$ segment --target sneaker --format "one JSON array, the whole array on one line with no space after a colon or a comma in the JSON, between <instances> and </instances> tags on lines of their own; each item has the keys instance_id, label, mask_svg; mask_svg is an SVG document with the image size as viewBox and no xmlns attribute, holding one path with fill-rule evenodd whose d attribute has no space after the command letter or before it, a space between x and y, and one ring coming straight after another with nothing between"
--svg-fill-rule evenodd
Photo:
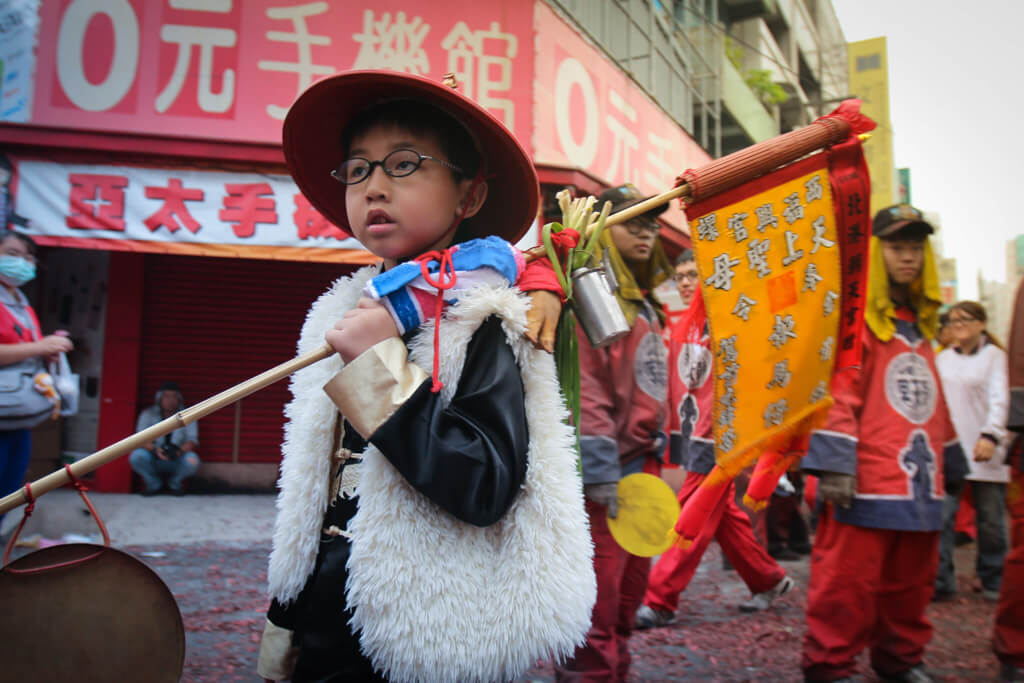
<instances>
[{"instance_id":1,"label":"sneaker","mask_svg":"<svg viewBox=\"0 0 1024 683\"><path fill-rule=\"evenodd\" d=\"M752 597L738 606L741 612L753 612L762 611L768 608L777 599L785 595L794 585L793 579L785 575L774 587L766 591L752 595Z\"/></svg>"},{"instance_id":2,"label":"sneaker","mask_svg":"<svg viewBox=\"0 0 1024 683\"><path fill-rule=\"evenodd\" d=\"M153 488L149 489L145 489L139 493L145 497L150 497L158 494L162 490L159 488Z\"/></svg>"},{"instance_id":3,"label":"sneaker","mask_svg":"<svg viewBox=\"0 0 1024 683\"><path fill-rule=\"evenodd\" d=\"M923 664L919 664L898 674L892 675L880 675L880 678L883 683L933 683L934 680L927 673Z\"/></svg>"},{"instance_id":4,"label":"sneaker","mask_svg":"<svg viewBox=\"0 0 1024 683\"><path fill-rule=\"evenodd\" d=\"M1000 590L984 589L982 591L982 597L985 601L992 602L998 602L1000 597Z\"/></svg>"},{"instance_id":5,"label":"sneaker","mask_svg":"<svg viewBox=\"0 0 1024 683\"><path fill-rule=\"evenodd\" d=\"M667 626L675 621L675 615L671 612L654 609L645 604L641 604L637 611L635 619L635 628L640 630Z\"/></svg>"},{"instance_id":6,"label":"sneaker","mask_svg":"<svg viewBox=\"0 0 1024 683\"><path fill-rule=\"evenodd\" d=\"M171 486L173 487L169 487L169 491L173 496L181 497L185 495L184 487L180 486L175 487Z\"/></svg>"},{"instance_id":7,"label":"sneaker","mask_svg":"<svg viewBox=\"0 0 1024 683\"><path fill-rule=\"evenodd\" d=\"M931 599L932 602L949 602L955 599L957 595L956 591L936 590Z\"/></svg>"}]
</instances>

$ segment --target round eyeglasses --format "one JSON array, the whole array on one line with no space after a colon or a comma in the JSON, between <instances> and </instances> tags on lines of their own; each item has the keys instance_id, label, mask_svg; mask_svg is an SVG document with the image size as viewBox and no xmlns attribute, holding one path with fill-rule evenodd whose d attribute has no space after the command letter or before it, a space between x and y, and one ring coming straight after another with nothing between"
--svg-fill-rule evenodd
<instances>
[{"instance_id":1,"label":"round eyeglasses","mask_svg":"<svg viewBox=\"0 0 1024 683\"><path fill-rule=\"evenodd\" d=\"M660 226L656 220L637 217L622 224L626 231L631 235L637 237L647 234L658 235L660 231Z\"/></svg>"},{"instance_id":2,"label":"round eyeglasses","mask_svg":"<svg viewBox=\"0 0 1024 683\"><path fill-rule=\"evenodd\" d=\"M347 185L357 184L367 179L372 174L375 167L380 166L388 176L395 178L408 176L415 172L421 165L424 160L430 160L440 164L457 173L462 173L462 169L455 165L443 160L430 156L420 154L412 149L396 149L380 160L371 160L361 157L352 157L341 163L337 169L331 171L331 176L337 180Z\"/></svg>"}]
</instances>

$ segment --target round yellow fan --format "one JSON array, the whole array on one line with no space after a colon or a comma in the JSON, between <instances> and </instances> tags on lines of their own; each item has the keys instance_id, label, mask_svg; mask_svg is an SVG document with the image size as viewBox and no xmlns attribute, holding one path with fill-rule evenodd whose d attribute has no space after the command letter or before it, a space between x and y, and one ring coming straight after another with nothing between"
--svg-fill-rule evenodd
<instances>
[{"instance_id":1,"label":"round yellow fan","mask_svg":"<svg viewBox=\"0 0 1024 683\"><path fill-rule=\"evenodd\" d=\"M651 557L662 553L670 547L672 539L668 532L676 523L680 510L676 496L668 484L658 477L644 473L636 473L622 478L618 485L618 513L616 518L607 520L612 536L623 549L636 556Z\"/></svg>"}]
</instances>

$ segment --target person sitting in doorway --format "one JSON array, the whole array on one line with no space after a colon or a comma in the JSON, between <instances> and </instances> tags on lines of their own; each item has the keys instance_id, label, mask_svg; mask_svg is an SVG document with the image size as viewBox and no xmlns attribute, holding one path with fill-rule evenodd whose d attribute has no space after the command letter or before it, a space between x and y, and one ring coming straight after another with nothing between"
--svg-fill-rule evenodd
<instances>
[{"instance_id":1,"label":"person sitting in doorway","mask_svg":"<svg viewBox=\"0 0 1024 683\"><path fill-rule=\"evenodd\" d=\"M196 449L198 442L198 425L194 422L177 429L133 451L130 457L131 468L143 479L144 488L141 495L148 496L161 492L165 479L167 489L174 495L184 495L183 482L197 472L200 462ZM162 384L155 395L154 405L148 407L140 413L136 426L136 433L156 424L182 410L186 406L177 382L169 381Z\"/></svg>"}]
</instances>

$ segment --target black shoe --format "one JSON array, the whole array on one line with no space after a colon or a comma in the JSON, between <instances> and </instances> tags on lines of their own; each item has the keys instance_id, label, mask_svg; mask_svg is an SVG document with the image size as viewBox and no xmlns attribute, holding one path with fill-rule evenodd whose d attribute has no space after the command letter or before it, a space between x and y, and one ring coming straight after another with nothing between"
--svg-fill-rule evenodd
<instances>
[{"instance_id":1,"label":"black shoe","mask_svg":"<svg viewBox=\"0 0 1024 683\"><path fill-rule=\"evenodd\" d=\"M957 595L956 591L936 590L931 599L932 602L951 602Z\"/></svg>"},{"instance_id":2,"label":"black shoe","mask_svg":"<svg viewBox=\"0 0 1024 683\"><path fill-rule=\"evenodd\" d=\"M153 488L151 489L145 489L140 492L142 496L147 497L155 496L161 492L161 489L157 488Z\"/></svg>"},{"instance_id":3,"label":"black shoe","mask_svg":"<svg viewBox=\"0 0 1024 683\"><path fill-rule=\"evenodd\" d=\"M801 559L801 555L800 555L789 548L785 546L771 549L768 552L771 557L777 560L784 561L793 561Z\"/></svg>"},{"instance_id":4,"label":"black shoe","mask_svg":"<svg viewBox=\"0 0 1024 683\"><path fill-rule=\"evenodd\" d=\"M788 549L796 553L801 556L810 554L812 550L812 546L809 542L803 541L805 542L793 543L789 543Z\"/></svg>"},{"instance_id":5,"label":"black shoe","mask_svg":"<svg viewBox=\"0 0 1024 683\"><path fill-rule=\"evenodd\" d=\"M178 486L180 487L172 487L168 490L171 494L177 497L181 497L185 495L184 487Z\"/></svg>"},{"instance_id":6,"label":"black shoe","mask_svg":"<svg viewBox=\"0 0 1024 683\"><path fill-rule=\"evenodd\" d=\"M968 545L974 542L975 539L969 534L963 531L959 531L955 533L954 541L954 545L957 547Z\"/></svg>"}]
</instances>

